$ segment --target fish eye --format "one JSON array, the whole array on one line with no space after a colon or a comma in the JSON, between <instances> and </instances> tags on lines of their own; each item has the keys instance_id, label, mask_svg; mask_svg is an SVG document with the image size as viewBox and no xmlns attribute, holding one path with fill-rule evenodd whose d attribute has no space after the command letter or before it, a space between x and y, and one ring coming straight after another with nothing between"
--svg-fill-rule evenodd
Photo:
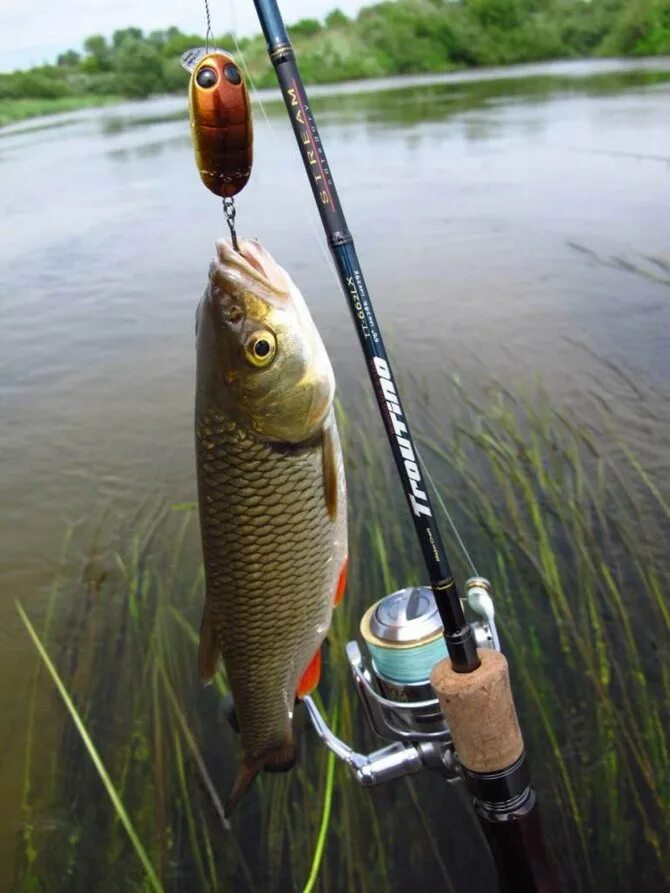
<instances>
[{"instance_id":1,"label":"fish eye","mask_svg":"<svg viewBox=\"0 0 670 893\"><path fill-rule=\"evenodd\" d=\"M203 66L198 72L196 76L196 81L198 85L204 88L212 88L217 82L218 78L216 70L209 66Z\"/></svg>"},{"instance_id":2,"label":"fish eye","mask_svg":"<svg viewBox=\"0 0 670 893\"><path fill-rule=\"evenodd\" d=\"M260 367L266 366L271 362L275 355L276 351L276 339L273 333L266 331L260 331L252 334L247 340L245 344L245 351L247 359L255 366Z\"/></svg>"}]
</instances>

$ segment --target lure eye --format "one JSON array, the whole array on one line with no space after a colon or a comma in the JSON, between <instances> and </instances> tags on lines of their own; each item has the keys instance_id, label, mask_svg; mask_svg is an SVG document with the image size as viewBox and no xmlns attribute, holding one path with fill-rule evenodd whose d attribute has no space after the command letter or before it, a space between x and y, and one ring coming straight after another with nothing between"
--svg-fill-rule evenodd
<instances>
[{"instance_id":1,"label":"lure eye","mask_svg":"<svg viewBox=\"0 0 670 893\"><path fill-rule=\"evenodd\" d=\"M196 81L198 85L204 88L212 88L218 81L217 73L214 68L207 66L203 66L198 72L196 76Z\"/></svg>"},{"instance_id":2,"label":"lure eye","mask_svg":"<svg viewBox=\"0 0 670 893\"><path fill-rule=\"evenodd\" d=\"M273 333L266 331L261 331L253 334L248 338L245 344L245 353L248 360L251 364L260 367L268 366L272 361L276 352L276 339Z\"/></svg>"},{"instance_id":3,"label":"lure eye","mask_svg":"<svg viewBox=\"0 0 670 893\"><path fill-rule=\"evenodd\" d=\"M225 66L223 71L224 75L229 82L234 85L239 85L241 82L241 76L238 68L234 64L230 63Z\"/></svg>"}]
</instances>

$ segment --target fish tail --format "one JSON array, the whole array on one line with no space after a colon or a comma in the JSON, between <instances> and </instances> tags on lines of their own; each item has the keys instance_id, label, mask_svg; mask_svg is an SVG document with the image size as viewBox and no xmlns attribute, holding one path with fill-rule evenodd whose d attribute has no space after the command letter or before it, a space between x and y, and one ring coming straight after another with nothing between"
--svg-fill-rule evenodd
<instances>
[{"instance_id":1,"label":"fish tail","mask_svg":"<svg viewBox=\"0 0 670 893\"><path fill-rule=\"evenodd\" d=\"M289 736L283 744L270 748L255 758L245 754L238 770L233 787L224 810L228 816L246 792L256 776L262 770L269 772L287 772L295 765L295 748L292 736Z\"/></svg>"}]
</instances>

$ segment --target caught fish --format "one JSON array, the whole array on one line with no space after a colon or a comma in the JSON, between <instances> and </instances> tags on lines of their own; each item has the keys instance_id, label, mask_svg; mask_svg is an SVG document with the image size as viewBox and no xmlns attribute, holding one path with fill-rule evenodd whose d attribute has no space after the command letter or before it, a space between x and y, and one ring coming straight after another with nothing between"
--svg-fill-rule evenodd
<instances>
[{"instance_id":1,"label":"caught fish","mask_svg":"<svg viewBox=\"0 0 670 893\"><path fill-rule=\"evenodd\" d=\"M206 580L206 598L200 634L199 667L202 680L210 680L222 656L233 696L244 757L228 804L231 809L259 770L289 769L294 759L292 716L296 697L304 697L319 683L321 646L329 627L333 608L343 596L346 581L347 539L345 476L333 404L336 384L329 358L302 295L288 275L257 241L241 240L239 254L227 241L219 241L207 288L197 311L196 445L200 518Z\"/></svg>"}]
</instances>

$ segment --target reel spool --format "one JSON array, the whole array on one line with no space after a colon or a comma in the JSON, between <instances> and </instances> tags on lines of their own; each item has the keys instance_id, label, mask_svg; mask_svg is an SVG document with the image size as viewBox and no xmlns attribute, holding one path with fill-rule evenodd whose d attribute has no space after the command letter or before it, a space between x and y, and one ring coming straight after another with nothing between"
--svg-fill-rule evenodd
<instances>
[{"instance_id":1,"label":"reel spool","mask_svg":"<svg viewBox=\"0 0 670 893\"><path fill-rule=\"evenodd\" d=\"M449 728L429 680L431 670L447 653L442 624L432 591L429 587L409 587L387 595L368 609L361 620L360 630L369 654L369 661L364 660L359 644L353 641L347 644L346 652L353 678L368 721L378 736L394 743L369 755L358 754L332 733L310 697L303 699L313 726L326 745L351 766L359 783L368 786L428 768L436 769L448 777L456 777L458 771ZM476 577L466 581L465 588L467 603L479 617L472 625L478 648L499 649L490 584L484 578Z\"/></svg>"},{"instance_id":2,"label":"reel spool","mask_svg":"<svg viewBox=\"0 0 670 893\"><path fill-rule=\"evenodd\" d=\"M427 587L410 587L389 594L368 609L361 620L360 631L370 655L371 674L381 695L387 700L396 704L395 708L384 705L387 720L391 728L413 731L422 736L427 733L440 732L448 733L448 727L429 681L430 673L435 664L447 656L442 624L432 590ZM478 647L493 647L493 637L488 616L485 621L472 623Z\"/></svg>"}]
</instances>

